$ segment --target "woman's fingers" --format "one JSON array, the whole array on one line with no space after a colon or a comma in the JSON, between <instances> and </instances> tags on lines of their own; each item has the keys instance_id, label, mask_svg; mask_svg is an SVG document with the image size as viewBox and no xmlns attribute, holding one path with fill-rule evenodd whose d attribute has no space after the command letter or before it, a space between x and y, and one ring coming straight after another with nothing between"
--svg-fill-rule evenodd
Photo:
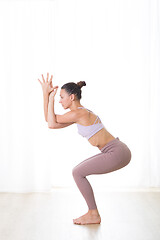
<instances>
[{"instance_id":1,"label":"woman's fingers","mask_svg":"<svg viewBox=\"0 0 160 240\"><path fill-rule=\"evenodd\" d=\"M49 97L50 97L54 96L53 97L56 95L58 87L56 89L55 86L53 90L52 88L52 92L51 90Z\"/></svg>"},{"instance_id":2,"label":"woman's fingers","mask_svg":"<svg viewBox=\"0 0 160 240\"><path fill-rule=\"evenodd\" d=\"M42 86L42 82L38 79L38 80Z\"/></svg>"},{"instance_id":3,"label":"woman's fingers","mask_svg":"<svg viewBox=\"0 0 160 240\"><path fill-rule=\"evenodd\" d=\"M57 91L58 87L59 86L54 86L56 87L52 87L50 91L50 93L54 91Z\"/></svg>"},{"instance_id":4,"label":"woman's fingers","mask_svg":"<svg viewBox=\"0 0 160 240\"><path fill-rule=\"evenodd\" d=\"M45 80L43 74L42 75L43 83L45 83Z\"/></svg>"},{"instance_id":5,"label":"woman's fingers","mask_svg":"<svg viewBox=\"0 0 160 240\"><path fill-rule=\"evenodd\" d=\"M53 75L51 75L51 77L49 81L50 84L52 84Z\"/></svg>"},{"instance_id":6,"label":"woman's fingers","mask_svg":"<svg viewBox=\"0 0 160 240\"><path fill-rule=\"evenodd\" d=\"M52 81L53 77L53 75L51 75L51 77L49 81L48 82L49 77L49 73L47 73L47 76L46 81L45 83L45 79L43 75L44 74L40 74L42 75L42 78L43 82L41 82L38 78L38 80L42 86L47 86L50 88L54 89L53 90L59 87L57 86L53 87ZM50 87L48 86L50 85ZM47 85L46 84L47 82ZM48 85L48 84L49 84L49 85Z\"/></svg>"},{"instance_id":7,"label":"woman's fingers","mask_svg":"<svg viewBox=\"0 0 160 240\"><path fill-rule=\"evenodd\" d=\"M51 81L50 85L52 89L53 87L53 85Z\"/></svg>"},{"instance_id":8,"label":"woman's fingers","mask_svg":"<svg viewBox=\"0 0 160 240\"><path fill-rule=\"evenodd\" d=\"M56 96L57 90L58 88L57 87L55 91L54 92Z\"/></svg>"},{"instance_id":9,"label":"woman's fingers","mask_svg":"<svg viewBox=\"0 0 160 240\"><path fill-rule=\"evenodd\" d=\"M48 82L49 74L48 72L47 75L46 82Z\"/></svg>"},{"instance_id":10,"label":"woman's fingers","mask_svg":"<svg viewBox=\"0 0 160 240\"><path fill-rule=\"evenodd\" d=\"M58 87L59 86L54 86L53 89L57 89Z\"/></svg>"},{"instance_id":11,"label":"woman's fingers","mask_svg":"<svg viewBox=\"0 0 160 240\"><path fill-rule=\"evenodd\" d=\"M58 86L54 86L53 88L52 86L52 92L54 89L58 89Z\"/></svg>"}]
</instances>

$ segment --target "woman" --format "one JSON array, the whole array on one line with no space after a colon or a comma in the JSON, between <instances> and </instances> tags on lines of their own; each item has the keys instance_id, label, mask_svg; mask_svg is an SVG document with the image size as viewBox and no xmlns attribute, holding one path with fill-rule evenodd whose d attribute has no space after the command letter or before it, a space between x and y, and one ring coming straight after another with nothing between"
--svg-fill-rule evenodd
<instances>
[{"instance_id":1,"label":"woman","mask_svg":"<svg viewBox=\"0 0 160 240\"><path fill-rule=\"evenodd\" d=\"M61 87L60 96L60 102L64 109L69 109L71 110L63 115L58 115L54 113L54 97L56 94L58 86L53 87L52 82L53 75L49 80L49 74L47 74L46 82L42 74L43 83L38 79L42 87L44 100L44 109L45 119L48 123L48 127L52 129L61 128L66 127L74 123L78 124L77 125L79 134L87 138L90 143L94 146L98 147L101 153L87 159L76 166L73 170L73 176L76 183L88 206L88 212L84 215L76 219L72 219L74 224L98 224L101 222L101 218L97 208L92 188L86 176L93 174L103 174L115 171L126 166L130 162L131 158L131 153L127 145L120 141L118 137L116 138L113 136L106 130L99 117L97 116L91 111L82 106L80 102L81 96L81 88L87 84L83 81L79 82L76 84L72 82L65 84Z\"/></svg>"}]
</instances>

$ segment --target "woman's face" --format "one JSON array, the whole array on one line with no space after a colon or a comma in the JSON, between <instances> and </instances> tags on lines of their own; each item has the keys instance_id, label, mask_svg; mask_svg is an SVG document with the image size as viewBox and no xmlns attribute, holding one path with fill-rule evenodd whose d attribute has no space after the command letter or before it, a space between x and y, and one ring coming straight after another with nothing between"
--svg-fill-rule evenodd
<instances>
[{"instance_id":1,"label":"woman's face","mask_svg":"<svg viewBox=\"0 0 160 240\"><path fill-rule=\"evenodd\" d=\"M63 108L65 109L69 108L72 103L71 99L71 95L68 94L65 89L61 89L60 94L60 99L59 103L61 103Z\"/></svg>"}]
</instances>

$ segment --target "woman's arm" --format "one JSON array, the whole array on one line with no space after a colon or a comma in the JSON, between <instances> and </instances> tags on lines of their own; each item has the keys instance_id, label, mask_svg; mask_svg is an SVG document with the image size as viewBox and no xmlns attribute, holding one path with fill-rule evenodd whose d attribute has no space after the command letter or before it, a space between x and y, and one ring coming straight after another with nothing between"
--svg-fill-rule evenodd
<instances>
[{"instance_id":1,"label":"woman's arm","mask_svg":"<svg viewBox=\"0 0 160 240\"><path fill-rule=\"evenodd\" d=\"M68 126L74 123L75 122L60 123L57 122L55 113L54 112L54 97L49 97L48 110L48 118L47 116L48 120L48 127L52 129L63 128Z\"/></svg>"},{"instance_id":2,"label":"woman's arm","mask_svg":"<svg viewBox=\"0 0 160 240\"><path fill-rule=\"evenodd\" d=\"M49 95L51 92L57 88L59 87L57 86L53 87L52 82L53 75L52 74L50 80L48 80L49 78L49 73L47 73L47 75L46 82L44 77L42 73L42 83L38 78L38 80L40 83L42 87L43 94L44 108L44 114L46 122L48 121L48 109Z\"/></svg>"},{"instance_id":3,"label":"woman's arm","mask_svg":"<svg viewBox=\"0 0 160 240\"><path fill-rule=\"evenodd\" d=\"M48 105L49 99L49 95L47 91L43 91L43 95L44 105L44 114L46 122L49 120L47 119L48 117Z\"/></svg>"}]
</instances>

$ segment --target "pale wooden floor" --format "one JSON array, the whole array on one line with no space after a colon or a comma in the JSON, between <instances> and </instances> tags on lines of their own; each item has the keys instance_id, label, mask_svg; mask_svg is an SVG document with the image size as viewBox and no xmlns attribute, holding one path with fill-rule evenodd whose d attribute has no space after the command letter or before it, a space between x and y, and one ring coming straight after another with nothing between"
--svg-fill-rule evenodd
<instances>
[{"instance_id":1,"label":"pale wooden floor","mask_svg":"<svg viewBox=\"0 0 160 240\"><path fill-rule=\"evenodd\" d=\"M101 191L95 190L95 194L97 203L102 220L101 225L74 225L72 219L80 216L87 212L87 206L79 191L74 189L64 189L56 190L56 189L49 193L0 193L0 240L72 240L70 239L80 240L84 239L91 240L156 240L160 240L160 192L131 192Z\"/></svg>"}]
</instances>

